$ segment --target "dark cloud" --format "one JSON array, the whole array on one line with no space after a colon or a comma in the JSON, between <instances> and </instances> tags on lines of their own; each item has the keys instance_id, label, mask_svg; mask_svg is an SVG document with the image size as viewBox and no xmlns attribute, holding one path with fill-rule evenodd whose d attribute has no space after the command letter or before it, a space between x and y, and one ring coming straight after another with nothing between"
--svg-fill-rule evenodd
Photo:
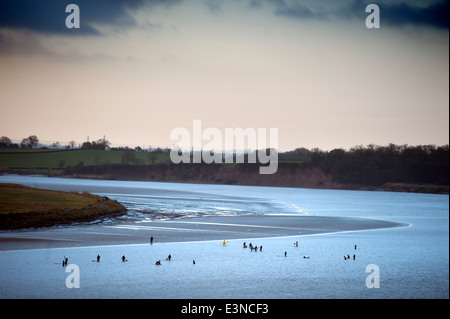
<instances>
[{"instance_id":1,"label":"dark cloud","mask_svg":"<svg viewBox=\"0 0 450 319\"><path fill-rule=\"evenodd\" d=\"M95 23L114 25L120 27L135 26L135 21L128 13L127 9L137 9L146 5L162 5L169 6L182 0L76 0L47 0L43 1L31 0L0 0L0 28L7 28L24 29L42 33L62 33L70 35L100 35L99 31L91 25ZM80 9L81 28L67 30L65 23L66 17L70 14L65 12L66 6L72 3L77 4Z\"/></svg>"},{"instance_id":2,"label":"dark cloud","mask_svg":"<svg viewBox=\"0 0 450 319\"><path fill-rule=\"evenodd\" d=\"M8 28L29 30L35 32L52 34L57 33L63 33L69 35L100 35L100 33L93 25L98 23L114 26L118 29L135 26L136 22L129 14L129 9L136 10L142 7L160 5L169 7L183 0L32 0L0 0L0 28ZM329 6L326 2L316 2L314 8L300 0L248 0L249 7L257 10L263 6L270 6L275 15L292 19L346 19L352 17L366 18L365 8L369 1L354 0L349 2L344 2L340 5ZM421 6L414 6L410 3L404 2L393 4L385 2L379 4L381 13L381 25L403 26L407 24L449 29L449 0L435 1L425 1ZM75 3L80 7L81 29L66 29L65 20L68 14L64 11L69 3ZM222 1L218 0L203 0L211 13L216 14L220 13ZM328 10L318 10L320 6Z\"/></svg>"},{"instance_id":3,"label":"dark cloud","mask_svg":"<svg viewBox=\"0 0 450 319\"><path fill-rule=\"evenodd\" d=\"M449 0L441 1L426 1L419 7L404 2L393 4L378 4L380 8L381 23L395 26L414 25L429 26L439 28L449 28ZM335 6L335 9L325 10L320 11L316 9L314 10L306 5L305 1L270 0L249 0L249 6L256 9L261 7L265 3L273 6L273 13L279 16L284 16L294 19L327 19L334 18L347 19L353 17L358 17L365 18L368 14L364 11L368 3L378 3L375 1L368 1L355 0L352 2L345 2L340 6ZM324 8L331 7L323 3Z\"/></svg>"},{"instance_id":4,"label":"dark cloud","mask_svg":"<svg viewBox=\"0 0 450 319\"><path fill-rule=\"evenodd\" d=\"M436 3L424 8L411 7L404 3L389 6L387 5L380 7L380 15L382 23L399 26L408 24L428 26L449 29L449 1L447 0L442 2Z\"/></svg>"}]
</instances>

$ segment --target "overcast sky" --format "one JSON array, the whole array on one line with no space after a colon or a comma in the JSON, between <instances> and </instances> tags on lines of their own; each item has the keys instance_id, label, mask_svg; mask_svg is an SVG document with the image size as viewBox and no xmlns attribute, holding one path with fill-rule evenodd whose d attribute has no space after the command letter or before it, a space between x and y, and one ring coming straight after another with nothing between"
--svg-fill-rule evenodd
<instances>
[{"instance_id":1,"label":"overcast sky","mask_svg":"<svg viewBox=\"0 0 450 319\"><path fill-rule=\"evenodd\" d=\"M203 128L214 127L224 132L225 128L278 128L280 151L287 151L299 147L329 149L372 144L449 144L449 1L433 0L398 1L234 0L163 0L103 1L72 0L68 1L1 0L0 8L0 136L8 136L16 142L34 133L42 141L66 143L72 139L81 144L89 137L91 141L105 137L114 145L171 147L170 131L181 126L192 131L192 120L201 120ZM370 3L379 4L381 14L381 29L366 29L366 5ZM74 2L80 7L81 29L67 29L65 7Z\"/></svg>"}]
</instances>

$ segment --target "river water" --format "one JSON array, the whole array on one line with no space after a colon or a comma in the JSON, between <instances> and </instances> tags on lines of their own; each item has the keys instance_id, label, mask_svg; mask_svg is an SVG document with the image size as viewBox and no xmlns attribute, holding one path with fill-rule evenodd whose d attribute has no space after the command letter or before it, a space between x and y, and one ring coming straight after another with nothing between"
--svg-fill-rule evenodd
<instances>
[{"instance_id":1,"label":"river water","mask_svg":"<svg viewBox=\"0 0 450 319\"><path fill-rule=\"evenodd\" d=\"M290 236L254 237L249 233L247 238L230 239L225 247L218 240L186 241L115 245L8 250L7 243L0 243L0 298L7 298L276 298L449 298L449 195L284 188L121 181L106 181L28 176L0 175L0 182L16 183L48 189L86 191L116 199L128 208L128 214L118 219L99 221L88 226L100 230L112 226L117 232L125 226L130 233L133 225L152 224L156 221L195 219L207 220L219 216L245 216L290 215L363 218L403 223L401 227L372 230ZM66 282L71 274L60 263L65 256L78 267L80 288L68 288ZM244 240L264 248L257 252L241 248ZM73 226L64 226L58 232L70 232ZM0 232L0 236L10 236L11 232ZM155 266L154 260L161 260L162 266ZM127 263L120 260L121 255L126 255ZM379 287L370 288L378 279ZM169 253L172 257L171 261L164 260ZM101 262L94 261L99 253ZM343 257L348 255L352 258L346 261ZM379 272L373 271L375 264Z\"/></svg>"}]
</instances>

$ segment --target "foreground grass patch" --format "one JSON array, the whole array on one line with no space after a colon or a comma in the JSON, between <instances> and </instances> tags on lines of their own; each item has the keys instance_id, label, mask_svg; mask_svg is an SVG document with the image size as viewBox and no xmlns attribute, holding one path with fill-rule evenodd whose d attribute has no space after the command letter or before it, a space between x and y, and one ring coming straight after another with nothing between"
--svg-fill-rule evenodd
<instances>
[{"instance_id":1,"label":"foreground grass patch","mask_svg":"<svg viewBox=\"0 0 450 319\"><path fill-rule=\"evenodd\" d=\"M116 201L105 199L99 196L88 193L66 192L37 189L15 184L0 184L0 229L13 229L33 227L46 227L61 224L66 224L74 222L90 221L111 215L119 214L126 211L124 207Z\"/></svg>"}]
</instances>

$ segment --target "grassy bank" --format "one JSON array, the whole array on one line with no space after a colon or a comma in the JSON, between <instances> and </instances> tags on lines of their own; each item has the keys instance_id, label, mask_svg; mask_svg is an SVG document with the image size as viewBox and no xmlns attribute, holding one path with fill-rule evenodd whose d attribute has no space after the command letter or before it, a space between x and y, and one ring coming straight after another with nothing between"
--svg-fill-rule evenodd
<instances>
[{"instance_id":1,"label":"grassy bank","mask_svg":"<svg viewBox=\"0 0 450 319\"><path fill-rule=\"evenodd\" d=\"M0 230L36 227L47 227L62 224L68 224L74 222L92 221L107 216L120 214L126 210L123 206L116 201L105 199L99 196L88 193L66 192L45 190L33 188L15 184L0 184Z\"/></svg>"}]
</instances>

